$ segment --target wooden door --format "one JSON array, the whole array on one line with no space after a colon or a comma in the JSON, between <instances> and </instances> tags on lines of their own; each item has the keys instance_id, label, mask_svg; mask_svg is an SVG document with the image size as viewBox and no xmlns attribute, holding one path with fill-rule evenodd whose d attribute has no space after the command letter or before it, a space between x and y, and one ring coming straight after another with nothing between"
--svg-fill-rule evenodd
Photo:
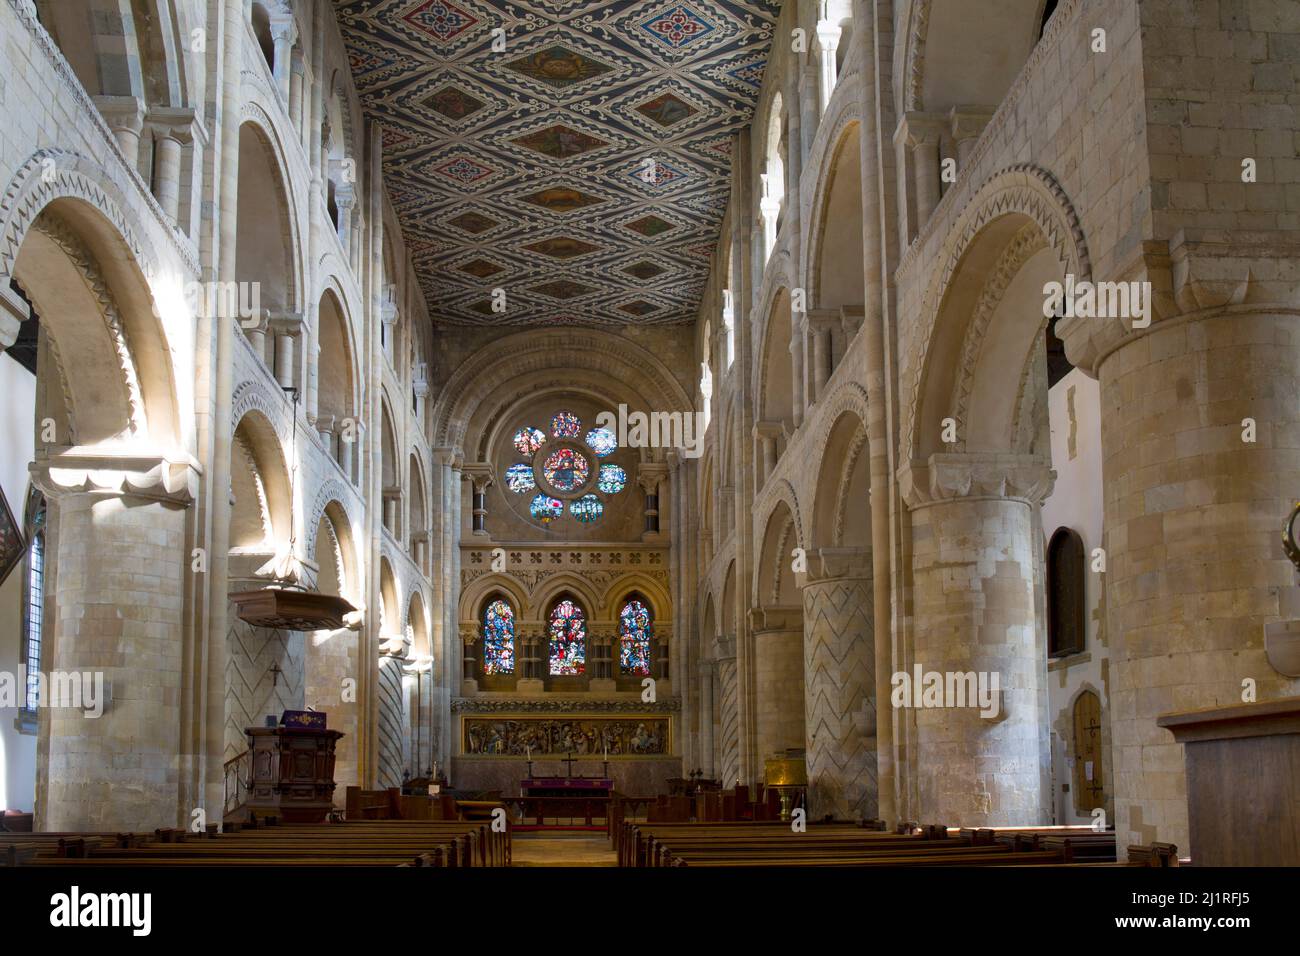
<instances>
[{"instance_id":1,"label":"wooden door","mask_svg":"<svg viewBox=\"0 0 1300 956\"><path fill-rule=\"evenodd\" d=\"M1074 788L1076 813L1083 815L1098 807L1103 807L1105 802L1102 760L1101 710L1098 696L1093 691L1083 691L1076 700L1073 713L1075 762L1074 767Z\"/></svg>"}]
</instances>

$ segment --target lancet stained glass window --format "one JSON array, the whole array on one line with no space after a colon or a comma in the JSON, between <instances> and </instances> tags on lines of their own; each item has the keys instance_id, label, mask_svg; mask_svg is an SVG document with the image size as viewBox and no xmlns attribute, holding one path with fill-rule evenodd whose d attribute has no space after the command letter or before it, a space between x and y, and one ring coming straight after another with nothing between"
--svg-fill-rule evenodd
<instances>
[{"instance_id":1,"label":"lancet stained glass window","mask_svg":"<svg viewBox=\"0 0 1300 956\"><path fill-rule=\"evenodd\" d=\"M515 657L514 638L515 630L513 609L505 600L497 599L488 604L484 612L483 625L483 667L486 675L506 675L513 674Z\"/></svg>"},{"instance_id":2,"label":"lancet stained glass window","mask_svg":"<svg viewBox=\"0 0 1300 956\"><path fill-rule=\"evenodd\" d=\"M554 675L582 675L585 671L585 617L581 609L571 600L565 599L556 604L549 618L549 674Z\"/></svg>"},{"instance_id":3,"label":"lancet stained glass window","mask_svg":"<svg viewBox=\"0 0 1300 956\"><path fill-rule=\"evenodd\" d=\"M624 606L620 614L620 672L625 675L634 676L649 676L652 632L652 624L650 612L647 606L639 600L631 599Z\"/></svg>"}]
</instances>

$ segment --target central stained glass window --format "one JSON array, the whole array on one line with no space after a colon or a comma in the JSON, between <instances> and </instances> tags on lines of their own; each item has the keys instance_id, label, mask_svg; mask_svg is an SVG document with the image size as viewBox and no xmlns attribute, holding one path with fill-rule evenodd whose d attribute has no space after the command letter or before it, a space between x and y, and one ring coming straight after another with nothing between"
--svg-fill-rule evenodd
<instances>
[{"instance_id":1,"label":"central stained glass window","mask_svg":"<svg viewBox=\"0 0 1300 956\"><path fill-rule=\"evenodd\" d=\"M483 663L485 675L508 675L514 673L514 617L512 608L504 600L498 599L491 602L485 610L483 621Z\"/></svg>"},{"instance_id":2,"label":"central stained glass window","mask_svg":"<svg viewBox=\"0 0 1300 956\"><path fill-rule=\"evenodd\" d=\"M573 601L566 599L556 604L549 618L549 674L554 675L582 675L585 671L585 617L582 611Z\"/></svg>"},{"instance_id":3,"label":"central stained glass window","mask_svg":"<svg viewBox=\"0 0 1300 956\"><path fill-rule=\"evenodd\" d=\"M511 442L515 450L526 459L508 464L504 471L504 485L509 493L532 496L528 504L529 515L545 526L567 515L578 524L589 525L600 521L613 497L624 491L629 480L623 468L610 462L600 462L619 451L618 437L611 429L601 426L586 428L581 418L570 410L555 411L549 420L549 432L525 423L512 434Z\"/></svg>"},{"instance_id":4,"label":"central stained glass window","mask_svg":"<svg viewBox=\"0 0 1300 956\"><path fill-rule=\"evenodd\" d=\"M584 455L572 448L564 447L547 456L543 465L543 473L550 484L557 490L563 492L574 491L586 485L590 472L590 464Z\"/></svg>"}]
</instances>

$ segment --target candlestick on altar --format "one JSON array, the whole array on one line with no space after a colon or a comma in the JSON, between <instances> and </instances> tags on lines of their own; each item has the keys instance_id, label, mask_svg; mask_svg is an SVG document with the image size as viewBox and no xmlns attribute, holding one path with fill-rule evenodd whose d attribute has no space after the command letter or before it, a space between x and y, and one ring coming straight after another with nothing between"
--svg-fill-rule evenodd
<instances>
[{"instance_id":1,"label":"candlestick on altar","mask_svg":"<svg viewBox=\"0 0 1300 956\"><path fill-rule=\"evenodd\" d=\"M604 767L603 774L604 779L608 780L609 778L608 760L606 759L603 763Z\"/></svg>"}]
</instances>

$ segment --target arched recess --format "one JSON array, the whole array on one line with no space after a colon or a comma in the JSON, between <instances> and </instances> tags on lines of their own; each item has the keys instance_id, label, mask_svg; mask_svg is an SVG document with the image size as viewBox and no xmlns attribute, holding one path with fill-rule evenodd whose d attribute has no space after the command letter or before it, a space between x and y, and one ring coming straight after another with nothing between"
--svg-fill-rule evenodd
<instances>
[{"instance_id":1,"label":"arched recess","mask_svg":"<svg viewBox=\"0 0 1300 956\"><path fill-rule=\"evenodd\" d=\"M79 198L60 197L22 211L31 225L6 223L6 238L12 237L18 255L8 264L20 295L28 300L49 342L37 378L46 381L55 419L60 425L56 444L88 446L104 442L148 439L157 446L178 445L182 439L170 347L160 319L160 311L136 256L139 248L105 217L107 211Z\"/></svg>"},{"instance_id":2,"label":"arched recess","mask_svg":"<svg viewBox=\"0 0 1300 956\"><path fill-rule=\"evenodd\" d=\"M865 301L863 227L859 122L847 123L833 152L827 169L819 179L822 191L811 233L810 265L811 273L808 286L812 291L811 300L814 308L837 311L846 307L860 307Z\"/></svg>"},{"instance_id":3,"label":"arched recess","mask_svg":"<svg viewBox=\"0 0 1300 956\"><path fill-rule=\"evenodd\" d=\"M1046 564L1047 651L1050 658L1059 658L1084 651L1086 646L1086 562L1083 541L1077 532L1067 527L1059 527L1053 534L1047 547Z\"/></svg>"},{"instance_id":4,"label":"arched recess","mask_svg":"<svg viewBox=\"0 0 1300 956\"><path fill-rule=\"evenodd\" d=\"M399 602L396 579L387 557L380 557L380 633L385 641L403 635L402 609Z\"/></svg>"},{"instance_id":5,"label":"arched recess","mask_svg":"<svg viewBox=\"0 0 1300 956\"><path fill-rule=\"evenodd\" d=\"M902 89L904 110L942 114L956 106L995 106L1000 103L1024 65L1040 36L1046 0L1008 0L995 4L973 4L965 0L915 0L911 5Z\"/></svg>"},{"instance_id":6,"label":"arched recess","mask_svg":"<svg viewBox=\"0 0 1300 956\"><path fill-rule=\"evenodd\" d=\"M398 453L397 432L386 394L381 400L381 492L383 496L383 525L395 538L400 536L400 517L402 492L398 470L400 465L400 459Z\"/></svg>"},{"instance_id":7,"label":"arched recess","mask_svg":"<svg viewBox=\"0 0 1300 956\"><path fill-rule=\"evenodd\" d=\"M412 660L407 669L407 683L406 705L409 759L407 763L408 773L414 777L422 777L431 769L433 761L432 720L433 690L431 649L428 619L423 598L417 590L411 596L407 612L407 631Z\"/></svg>"},{"instance_id":8,"label":"arched recess","mask_svg":"<svg viewBox=\"0 0 1300 956\"><path fill-rule=\"evenodd\" d=\"M349 423L356 423L359 391L353 331L337 289L328 288L322 293L319 303L318 318L317 427L322 434L329 436L330 449L351 481L353 477L348 466L353 459L354 450L344 448L346 437L355 437L355 429L349 431Z\"/></svg>"},{"instance_id":9,"label":"arched recess","mask_svg":"<svg viewBox=\"0 0 1300 956\"><path fill-rule=\"evenodd\" d=\"M259 123L249 120L240 125L237 231L236 278L242 289L257 290L258 306L272 317L297 310L299 297L298 236L284 166L269 134ZM241 316L246 333L258 354L270 365L274 362L273 337L267 335L266 315L260 315L255 323L252 316Z\"/></svg>"},{"instance_id":10,"label":"arched recess","mask_svg":"<svg viewBox=\"0 0 1300 956\"><path fill-rule=\"evenodd\" d=\"M1087 249L1078 218L1058 184L1046 172L1022 164L991 177L960 216L944 267L936 272L922 304L923 321L933 315L904 372L906 400L900 420L904 460L924 461L934 452L952 450L944 440L943 418L952 417L957 421L957 450L1048 452L1045 444L1046 336L1048 320L1044 315L1044 286L1071 273L1079 280L1092 279Z\"/></svg>"},{"instance_id":11,"label":"arched recess","mask_svg":"<svg viewBox=\"0 0 1300 956\"><path fill-rule=\"evenodd\" d=\"M793 566L794 559L793 550L805 546L799 539L799 530L791 509L784 500L779 500L772 510L764 527L758 562L755 567L755 607L796 607L801 604Z\"/></svg>"},{"instance_id":12,"label":"arched recess","mask_svg":"<svg viewBox=\"0 0 1300 956\"><path fill-rule=\"evenodd\" d=\"M335 751L335 806L344 806L347 785L358 785L357 746L359 711L355 695L342 693L347 681L362 674L357 627L346 627L335 630L318 630L307 636L304 703L327 714L330 728L342 731L344 736L338 740ZM355 542L349 518L340 502L332 499L323 509L315 530L315 540L310 552L318 566L316 588L322 593L342 596L359 609L363 606L362 589Z\"/></svg>"},{"instance_id":13,"label":"arched recess","mask_svg":"<svg viewBox=\"0 0 1300 956\"><path fill-rule=\"evenodd\" d=\"M778 458L784 452L786 437L795 429L795 385L790 348L792 339L792 315L790 292L782 287L775 295L768 313L761 352L762 360L758 394L761 423L772 425L777 433L774 437L777 447L776 454Z\"/></svg>"},{"instance_id":14,"label":"arched recess","mask_svg":"<svg viewBox=\"0 0 1300 956\"><path fill-rule=\"evenodd\" d=\"M251 578L260 570L255 565L285 551L288 545L292 501L287 465L279 439L270 421L259 411L248 411L236 425L231 454L231 492L233 500L230 521L230 547L232 559L239 567L232 567L232 577Z\"/></svg>"},{"instance_id":15,"label":"arched recess","mask_svg":"<svg viewBox=\"0 0 1300 956\"><path fill-rule=\"evenodd\" d=\"M755 753L759 760L805 746L804 641L804 619L802 601L796 578L794 549L802 547L793 512L784 500L777 502L765 525L756 573L756 598L748 621L753 635L753 657L755 700Z\"/></svg>"},{"instance_id":16,"label":"arched recess","mask_svg":"<svg viewBox=\"0 0 1300 956\"><path fill-rule=\"evenodd\" d=\"M813 506L810 538L812 548L850 548L869 549L871 544L869 493L870 479L865 425L854 411L844 411L836 419L831 427L823 448Z\"/></svg>"},{"instance_id":17,"label":"arched recess","mask_svg":"<svg viewBox=\"0 0 1300 956\"><path fill-rule=\"evenodd\" d=\"M1001 674L1000 720L982 720L977 710L915 710L920 812L971 826L1030 824L1050 811L1046 765L1044 566L1041 503L1051 488L1045 287L1068 273L1089 278L1087 252L1078 221L1059 186L1043 170L1020 164L990 178L959 216L943 258L922 303L920 349L909 354L900 431L905 465L904 496L911 508L916 655L934 669ZM966 752L952 759L950 741L959 736L971 742ZM987 541L998 541L996 569L987 562ZM970 793L988 794L972 805Z\"/></svg>"},{"instance_id":18,"label":"arched recess","mask_svg":"<svg viewBox=\"0 0 1300 956\"><path fill-rule=\"evenodd\" d=\"M414 560L424 573L428 573L427 561L429 521L426 505L426 482L424 469L417 451L411 451L409 459L408 486L409 490L410 530L411 552Z\"/></svg>"}]
</instances>

